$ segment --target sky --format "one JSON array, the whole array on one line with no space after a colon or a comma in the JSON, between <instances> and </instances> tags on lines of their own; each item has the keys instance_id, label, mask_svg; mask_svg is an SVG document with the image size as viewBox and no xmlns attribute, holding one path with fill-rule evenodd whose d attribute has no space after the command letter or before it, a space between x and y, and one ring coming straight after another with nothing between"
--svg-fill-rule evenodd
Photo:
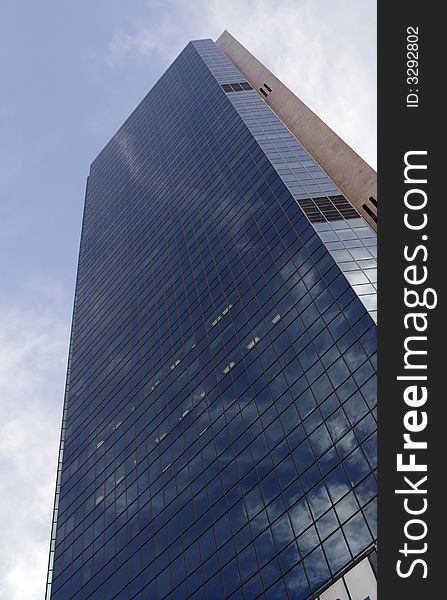
<instances>
[{"instance_id":1,"label":"sky","mask_svg":"<svg viewBox=\"0 0 447 600\"><path fill-rule=\"evenodd\" d=\"M68 345L86 175L94 158L190 39L217 38L225 28L247 47L368 162L376 167L376 0L102 0L0 0L0 340L0 528L0 600L43 600Z\"/></svg>"}]
</instances>

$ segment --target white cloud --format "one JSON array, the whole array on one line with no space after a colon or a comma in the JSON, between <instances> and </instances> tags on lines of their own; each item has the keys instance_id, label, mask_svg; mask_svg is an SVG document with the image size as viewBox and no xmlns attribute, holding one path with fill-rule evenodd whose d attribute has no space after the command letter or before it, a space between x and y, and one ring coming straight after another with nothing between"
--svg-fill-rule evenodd
<instances>
[{"instance_id":1,"label":"white cloud","mask_svg":"<svg viewBox=\"0 0 447 600\"><path fill-rule=\"evenodd\" d=\"M148 19L133 23L131 30L117 32L111 43L110 63L117 65L137 54L149 58L156 55L168 65L190 39L209 38L216 39L224 29L228 30L265 64L364 158L372 165L376 166L376 41L375 2L354 0L322 0L318 2L306 0L219 0L198 0L191 2L167 1L163 4L148 2Z\"/></svg>"},{"instance_id":2,"label":"white cloud","mask_svg":"<svg viewBox=\"0 0 447 600\"><path fill-rule=\"evenodd\" d=\"M2 527L0 554L0 598L7 600L41 600L44 593L49 544L51 518L64 383L67 348L69 302L58 289L47 282L46 286L31 284L29 292L34 301L34 307L15 306L0 310L0 409L2 417L0 424L0 470L2 485L0 500L0 520Z\"/></svg>"}]
</instances>

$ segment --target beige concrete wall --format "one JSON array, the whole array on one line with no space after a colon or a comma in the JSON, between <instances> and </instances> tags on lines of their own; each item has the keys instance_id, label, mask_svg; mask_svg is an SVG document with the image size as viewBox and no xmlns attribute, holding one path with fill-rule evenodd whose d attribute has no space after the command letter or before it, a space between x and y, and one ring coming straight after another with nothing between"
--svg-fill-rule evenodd
<instances>
[{"instance_id":1,"label":"beige concrete wall","mask_svg":"<svg viewBox=\"0 0 447 600\"><path fill-rule=\"evenodd\" d=\"M228 32L224 31L216 43L283 122L314 159L327 174L366 221L376 230L376 221L363 209L363 204L367 205L375 215L378 210L369 200L370 196L377 200L377 174L371 167L271 72ZM265 87L265 83L272 89L270 93ZM267 93L267 98L261 93L261 88Z\"/></svg>"}]
</instances>

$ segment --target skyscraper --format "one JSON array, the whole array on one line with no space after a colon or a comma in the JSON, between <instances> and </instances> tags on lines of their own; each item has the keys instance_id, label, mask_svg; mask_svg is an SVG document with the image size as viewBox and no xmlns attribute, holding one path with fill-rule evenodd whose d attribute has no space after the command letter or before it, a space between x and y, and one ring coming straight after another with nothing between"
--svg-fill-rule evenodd
<instances>
[{"instance_id":1,"label":"skyscraper","mask_svg":"<svg viewBox=\"0 0 447 600\"><path fill-rule=\"evenodd\" d=\"M376 425L375 412L375 233L360 214L348 175L362 177L362 162L354 153L337 186L324 170L325 154L334 169L330 148L315 160L283 113L274 83L257 84L256 72L237 64L241 54L230 59L235 40L225 33L216 44L206 39L189 43L91 165L87 184L69 354L46 599L57 600L240 599L275 598L336 600L374 598Z\"/></svg>"}]
</instances>

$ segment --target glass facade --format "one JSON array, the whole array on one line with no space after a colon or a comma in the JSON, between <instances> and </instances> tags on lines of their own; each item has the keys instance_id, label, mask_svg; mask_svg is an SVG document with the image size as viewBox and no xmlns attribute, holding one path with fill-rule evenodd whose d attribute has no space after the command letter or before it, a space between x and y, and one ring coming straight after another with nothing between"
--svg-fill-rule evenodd
<instances>
[{"instance_id":1,"label":"glass facade","mask_svg":"<svg viewBox=\"0 0 447 600\"><path fill-rule=\"evenodd\" d=\"M190 42L92 164L87 185L72 328L47 591L50 600L273 599L307 599L317 597L332 584L348 586L347 569L373 550L376 537L376 400L375 377L376 326L366 305L358 288L367 283L350 280L349 270L363 275L374 268L350 248L370 248L370 228L357 216L313 220L300 201L341 196L337 188L211 40ZM336 255L342 243L352 257ZM362 244L345 245L354 238Z\"/></svg>"}]
</instances>

